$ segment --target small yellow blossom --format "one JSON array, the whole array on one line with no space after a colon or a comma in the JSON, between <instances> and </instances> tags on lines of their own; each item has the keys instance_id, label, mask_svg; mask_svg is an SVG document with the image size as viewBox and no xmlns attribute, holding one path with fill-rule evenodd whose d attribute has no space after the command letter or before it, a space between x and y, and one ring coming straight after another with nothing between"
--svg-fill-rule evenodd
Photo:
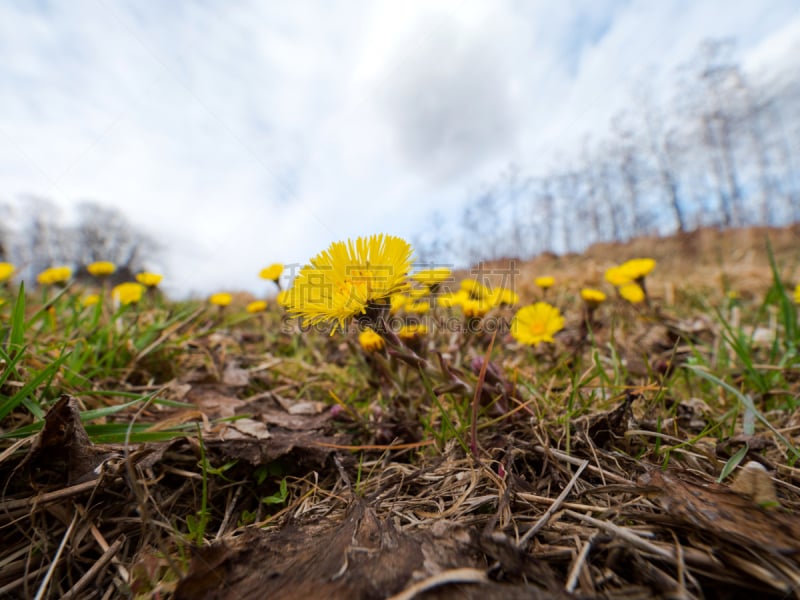
<instances>
[{"instance_id":1,"label":"small yellow blossom","mask_svg":"<svg viewBox=\"0 0 800 600\"><path fill-rule=\"evenodd\" d=\"M472 299L480 299L488 297L491 293L490 289L475 279L463 279L460 284L460 289L466 292Z\"/></svg>"},{"instance_id":2,"label":"small yellow blossom","mask_svg":"<svg viewBox=\"0 0 800 600\"><path fill-rule=\"evenodd\" d=\"M544 290L547 290L555 284L555 278L552 276L539 276L534 279L535 286L536 285Z\"/></svg>"},{"instance_id":3,"label":"small yellow blossom","mask_svg":"<svg viewBox=\"0 0 800 600\"><path fill-rule=\"evenodd\" d=\"M564 319L558 308L544 302L539 302L519 309L512 319L511 326L512 336L518 341L525 344L536 345L542 342L554 343L553 336L564 327Z\"/></svg>"},{"instance_id":4,"label":"small yellow blossom","mask_svg":"<svg viewBox=\"0 0 800 600\"><path fill-rule=\"evenodd\" d=\"M427 334L428 333L428 329L426 325L419 323L411 323L404 325L398 330L397 334L400 339L404 341L410 341Z\"/></svg>"},{"instance_id":5,"label":"small yellow blossom","mask_svg":"<svg viewBox=\"0 0 800 600\"><path fill-rule=\"evenodd\" d=\"M607 269L605 273L605 279L611 284L616 287L622 286L631 282L632 280L628 273L623 270L620 266L614 266Z\"/></svg>"},{"instance_id":6,"label":"small yellow blossom","mask_svg":"<svg viewBox=\"0 0 800 600\"><path fill-rule=\"evenodd\" d=\"M437 302L439 306L446 308L450 308L463 305L462 304L466 301L471 299L468 292L464 290L460 290L457 292L443 294L437 297Z\"/></svg>"},{"instance_id":7,"label":"small yellow blossom","mask_svg":"<svg viewBox=\"0 0 800 600\"><path fill-rule=\"evenodd\" d=\"M405 305L404 310L409 313L416 314L424 314L430 311L430 306L429 302L423 300L419 301L410 302Z\"/></svg>"},{"instance_id":8,"label":"small yellow blossom","mask_svg":"<svg viewBox=\"0 0 800 600\"><path fill-rule=\"evenodd\" d=\"M253 314L263 312L267 309L267 302L263 300L257 300L251 302L247 304L246 309L247 312Z\"/></svg>"},{"instance_id":9,"label":"small yellow blossom","mask_svg":"<svg viewBox=\"0 0 800 600\"><path fill-rule=\"evenodd\" d=\"M113 262L107 261L96 261L86 266L87 270L92 276L100 278L108 276L112 274L116 271L116 266Z\"/></svg>"},{"instance_id":10,"label":"small yellow blossom","mask_svg":"<svg viewBox=\"0 0 800 600\"><path fill-rule=\"evenodd\" d=\"M606 294L599 290L592 288L583 288L580 293L581 297L586 304L590 306L596 307L597 306L606 300Z\"/></svg>"},{"instance_id":11,"label":"small yellow blossom","mask_svg":"<svg viewBox=\"0 0 800 600\"><path fill-rule=\"evenodd\" d=\"M438 267L432 269L422 270L410 276L411 279L429 288L434 288L442 283L446 281L452 280L452 273L450 269L446 267Z\"/></svg>"},{"instance_id":12,"label":"small yellow blossom","mask_svg":"<svg viewBox=\"0 0 800 600\"><path fill-rule=\"evenodd\" d=\"M797 284L794 291L794 302L800 304L800 284Z\"/></svg>"},{"instance_id":13,"label":"small yellow blossom","mask_svg":"<svg viewBox=\"0 0 800 600\"><path fill-rule=\"evenodd\" d=\"M142 284L135 282L126 282L118 285L113 288L111 294L112 298L121 305L126 305L139 302L141 299L144 292L145 288Z\"/></svg>"},{"instance_id":14,"label":"small yellow blossom","mask_svg":"<svg viewBox=\"0 0 800 600\"><path fill-rule=\"evenodd\" d=\"M399 312L404 306L410 302L410 297L404 294L400 293L395 293L390 298L390 313L395 314Z\"/></svg>"},{"instance_id":15,"label":"small yellow blossom","mask_svg":"<svg viewBox=\"0 0 800 600\"><path fill-rule=\"evenodd\" d=\"M98 304L100 300L100 296L97 294L89 294L84 296L81 302L84 307L89 307Z\"/></svg>"},{"instance_id":16,"label":"small yellow blossom","mask_svg":"<svg viewBox=\"0 0 800 600\"><path fill-rule=\"evenodd\" d=\"M262 269L259 274L259 277L266 280L276 281L277 282L280 278L282 274L284 269L284 265L280 263L274 263Z\"/></svg>"},{"instance_id":17,"label":"small yellow blossom","mask_svg":"<svg viewBox=\"0 0 800 600\"><path fill-rule=\"evenodd\" d=\"M385 345L384 339L381 336L371 329L366 329L359 334L358 339L359 343L364 351L369 353L381 351Z\"/></svg>"},{"instance_id":18,"label":"small yellow blossom","mask_svg":"<svg viewBox=\"0 0 800 600\"><path fill-rule=\"evenodd\" d=\"M634 282L630 282L619 287L618 290L621 297L632 304L639 304L645 300L645 294L640 285Z\"/></svg>"},{"instance_id":19,"label":"small yellow blossom","mask_svg":"<svg viewBox=\"0 0 800 600\"><path fill-rule=\"evenodd\" d=\"M467 318L481 318L485 316L492 307L492 303L491 300L485 299L470 299L464 300L461 304L462 311Z\"/></svg>"},{"instance_id":20,"label":"small yellow blossom","mask_svg":"<svg viewBox=\"0 0 800 600\"><path fill-rule=\"evenodd\" d=\"M277 294L276 299L276 303L280 306L284 308L290 306L292 289L283 290Z\"/></svg>"},{"instance_id":21,"label":"small yellow blossom","mask_svg":"<svg viewBox=\"0 0 800 600\"><path fill-rule=\"evenodd\" d=\"M61 266L59 267L53 267L43 270L37 277L38 284L49 285L66 282L72 277L72 268L65 266Z\"/></svg>"},{"instance_id":22,"label":"small yellow blossom","mask_svg":"<svg viewBox=\"0 0 800 600\"><path fill-rule=\"evenodd\" d=\"M161 282L163 278L163 275L151 272L142 272L138 274L137 273L136 278L137 282L147 287L152 288L158 286Z\"/></svg>"},{"instance_id":23,"label":"small yellow blossom","mask_svg":"<svg viewBox=\"0 0 800 600\"><path fill-rule=\"evenodd\" d=\"M727 294L726 295L729 300L734 301L740 299L740 293L736 290L728 290ZM797 294L797 287L795 290L795 294Z\"/></svg>"},{"instance_id":24,"label":"small yellow blossom","mask_svg":"<svg viewBox=\"0 0 800 600\"><path fill-rule=\"evenodd\" d=\"M520 301L517 293L507 288L496 288L490 293L489 299L494 306L512 306Z\"/></svg>"},{"instance_id":25,"label":"small yellow blossom","mask_svg":"<svg viewBox=\"0 0 800 600\"><path fill-rule=\"evenodd\" d=\"M209 302L213 305L221 307L225 307L231 304L233 298L231 294L226 292L217 292L219 293L212 294L209 298Z\"/></svg>"},{"instance_id":26,"label":"small yellow blossom","mask_svg":"<svg viewBox=\"0 0 800 600\"><path fill-rule=\"evenodd\" d=\"M345 323L348 319L357 315L369 315L367 311L387 304L393 294L407 290L409 286L407 279L412 260L412 250L409 243L396 236L380 234L342 242L336 242L310 260L310 264L303 267L296 277L288 311L297 317L301 317L308 323L335 322L331 334L338 328L344 329Z\"/></svg>"},{"instance_id":27,"label":"small yellow blossom","mask_svg":"<svg viewBox=\"0 0 800 600\"><path fill-rule=\"evenodd\" d=\"M656 261L651 258L635 258L627 261L620 265L619 267L622 271L630 280L635 281L642 279L648 275L656 266Z\"/></svg>"},{"instance_id":28,"label":"small yellow blossom","mask_svg":"<svg viewBox=\"0 0 800 600\"><path fill-rule=\"evenodd\" d=\"M3 282L7 280L12 276L15 271L15 267L13 264L6 262L0 262L0 282Z\"/></svg>"}]
</instances>

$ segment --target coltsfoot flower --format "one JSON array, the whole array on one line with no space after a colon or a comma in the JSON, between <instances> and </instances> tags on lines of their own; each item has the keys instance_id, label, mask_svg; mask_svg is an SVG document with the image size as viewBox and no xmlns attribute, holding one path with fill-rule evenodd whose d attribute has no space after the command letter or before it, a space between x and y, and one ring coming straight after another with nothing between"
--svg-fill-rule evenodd
<instances>
[{"instance_id":1,"label":"coltsfoot flower","mask_svg":"<svg viewBox=\"0 0 800 600\"><path fill-rule=\"evenodd\" d=\"M310 264L303 267L295 279L287 309L293 316L302 318L308 324L334 322L332 333L338 328L344 329L347 320L358 315L364 315L372 319L376 312L386 307L392 294L405 291L409 288L407 279L412 260L412 250L409 243L398 237L382 234L341 242L335 242L327 249L310 260Z\"/></svg>"},{"instance_id":2,"label":"coltsfoot flower","mask_svg":"<svg viewBox=\"0 0 800 600\"><path fill-rule=\"evenodd\" d=\"M635 258L627 261L620 265L621 270L631 281L640 281L650 273L656 267L656 261L651 258Z\"/></svg>"},{"instance_id":3,"label":"coltsfoot flower","mask_svg":"<svg viewBox=\"0 0 800 600\"><path fill-rule=\"evenodd\" d=\"M492 290L489 297L494 306L512 306L520 301L517 293L512 290L505 288L497 288Z\"/></svg>"},{"instance_id":4,"label":"coltsfoot flower","mask_svg":"<svg viewBox=\"0 0 800 600\"><path fill-rule=\"evenodd\" d=\"M618 290L621 297L632 304L638 304L644 302L646 296L644 291L640 285L634 282L631 282L619 287Z\"/></svg>"},{"instance_id":5,"label":"coltsfoot flower","mask_svg":"<svg viewBox=\"0 0 800 600\"><path fill-rule=\"evenodd\" d=\"M359 334L358 339L360 345L364 351L369 353L381 351L385 345L384 339L372 329L366 329Z\"/></svg>"},{"instance_id":6,"label":"coltsfoot flower","mask_svg":"<svg viewBox=\"0 0 800 600\"><path fill-rule=\"evenodd\" d=\"M406 342L414 340L429 333L426 325L421 323L410 323L404 325L398 330L397 334L400 339Z\"/></svg>"},{"instance_id":7,"label":"coltsfoot flower","mask_svg":"<svg viewBox=\"0 0 800 600\"><path fill-rule=\"evenodd\" d=\"M138 274L137 273L136 278L137 282L149 288L157 287L161 282L163 278L163 275L151 272L142 272Z\"/></svg>"},{"instance_id":8,"label":"coltsfoot flower","mask_svg":"<svg viewBox=\"0 0 800 600\"><path fill-rule=\"evenodd\" d=\"M116 266L113 262L107 261L95 261L86 266L88 272L94 277L101 278L112 275L116 270Z\"/></svg>"},{"instance_id":9,"label":"coltsfoot flower","mask_svg":"<svg viewBox=\"0 0 800 600\"><path fill-rule=\"evenodd\" d=\"M606 300L606 294L599 290L592 288L583 288L580 292L581 297L586 304L591 307L596 307L600 304Z\"/></svg>"},{"instance_id":10,"label":"coltsfoot flower","mask_svg":"<svg viewBox=\"0 0 800 600\"><path fill-rule=\"evenodd\" d=\"M49 285L68 282L72 275L72 268L65 266L60 266L58 267L53 267L43 270L37 277L37 282L43 285Z\"/></svg>"},{"instance_id":11,"label":"coltsfoot flower","mask_svg":"<svg viewBox=\"0 0 800 600\"><path fill-rule=\"evenodd\" d=\"M145 286L136 282L125 282L113 287L111 293L112 299L122 305L134 304L140 301L145 291Z\"/></svg>"},{"instance_id":12,"label":"coltsfoot flower","mask_svg":"<svg viewBox=\"0 0 800 600\"><path fill-rule=\"evenodd\" d=\"M217 292L219 293L212 294L209 298L209 302L213 305L221 307L225 307L231 304L233 298L231 294L226 292Z\"/></svg>"},{"instance_id":13,"label":"coltsfoot flower","mask_svg":"<svg viewBox=\"0 0 800 600\"><path fill-rule=\"evenodd\" d=\"M452 270L446 267L439 267L431 269L422 270L411 275L411 279L425 286L430 289L434 289L442 283L446 281L452 281Z\"/></svg>"},{"instance_id":14,"label":"coltsfoot flower","mask_svg":"<svg viewBox=\"0 0 800 600\"><path fill-rule=\"evenodd\" d=\"M282 274L284 269L284 265L280 263L274 263L262 269L259 274L259 277L263 279L278 282Z\"/></svg>"},{"instance_id":15,"label":"coltsfoot flower","mask_svg":"<svg viewBox=\"0 0 800 600\"><path fill-rule=\"evenodd\" d=\"M12 276L15 271L15 267L13 264L6 262L0 262L0 282L3 282L7 280Z\"/></svg>"},{"instance_id":16,"label":"coltsfoot flower","mask_svg":"<svg viewBox=\"0 0 800 600\"><path fill-rule=\"evenodd\" d=\"M525 344L536 345L542 342L554 343L553 336L564 327L564 319L558 308L544 302L537 303L520 308L511 320L511 334L518 341Z\"/></svg>"},{"instance_id":17,"label":"coltsfoot flower","mask_svg":"<svg viewBox=\"0 0 800 600\"><path fill-rule=\"evenodd\" d=\"M263 312L267 309L267 302L263 300L257 300L251 302L247 304L246 309L247 313L253 314Z\"/></svg>"}]
</instances>

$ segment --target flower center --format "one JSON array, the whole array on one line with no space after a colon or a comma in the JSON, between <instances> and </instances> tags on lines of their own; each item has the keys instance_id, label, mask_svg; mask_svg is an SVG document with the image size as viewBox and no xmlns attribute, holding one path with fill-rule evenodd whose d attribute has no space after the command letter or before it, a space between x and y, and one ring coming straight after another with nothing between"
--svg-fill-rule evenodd
<instances>
[{"instance_id":1,"label":"flower center","mask_svg":"<svg viewBox=\"0 0 800 600\"><path fill-rule=\"evenodd\" d=\"M544 334L546 330L546 326L544 322L540 321L537 321L530 324L530 332L535 335L540 335Z\"/></svg>"}]
</instances>

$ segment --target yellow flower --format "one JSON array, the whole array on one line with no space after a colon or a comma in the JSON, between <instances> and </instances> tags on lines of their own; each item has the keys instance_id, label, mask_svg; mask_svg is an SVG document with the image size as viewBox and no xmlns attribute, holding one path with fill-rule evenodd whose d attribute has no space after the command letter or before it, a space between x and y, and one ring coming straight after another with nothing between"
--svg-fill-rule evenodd
<instances>
[{"instance_id":1,"label":"yellow flower","mask_svg":"<svg viewBox=\"0 0 800 600\"><path fill-rule=\"evenodd\" d=\"M488 299L474 299L470 298L465 300L461 304L462 310L465 316L469 318L481 318L487 314L492 307L492 302Z\"/></svg>"},{"instance_id":2,"label":"yellow flower","mask_svg":"<svg viewBox=\"0 0 800 600\"><path fill-rule=\"evenodd\" d=\"M446 267L439 267L431 269L422 270L410 276L410 278L419 283L429 288L433 288L446 281L452 280L452 274L450 269Z\"/></svg>"},{"instance_id":3,"label":"yellow flower","mask_svg":"<svg viewBox=\"0 0 800 600\"><path fill-rule=\"evenodd\" d=\"M82 298L82 305L85 307L89 307L98 304L100 300L100 296L97 294L89 294Z\"/></svg>"},{"instance_id":4,"label":"yellow flower","mask_svg":"<svg viewBox=\"0 0 800 600\"><path fill-rule=\"evenodd\" d=\"M291 295L293 292L292 288L287 290L283 290L278 293L276 297L276 303L280 306L284 308L289 307L291 299Z\"/></svg>"},{"instance_id":5,"label":"yellow flower","mask_svg":"<svg viewBox=\"0 0 800 600\"><path fill-rule=\"evenodd\" d=\"M587 305L595 307L606 300L606 294L599 290L591 288L583 288L580 292L581 297Z\"/></svg>"},{"instance_id":6,"label":"yellow flower","mask_svg":"<svg viewBox=\"0 0 800 600\"><path fill-rule=\"evenodd\" d=\"M564 318L560 313L559 309L545 302L538 302L519 309L512 319L511 326L512 336L518 341L525 344L534 345L544 342L554 343L553 335L564 327Z\"/></svg>"},{"instance_id":7,"label":"yellow flower","mask_svg":"<svg viewBox=\"0 0 800 600\"><path fill-rule=\"evenodd\" d=\"M625 284L618 288L619 293L622 298L633 304L637 304L643 302L645 299L645 295L643 290L640 285L634 282Z\"/></svg>"},{"instance_id":8,"label":"yellow flower","mask_svg":"<svg viewBox=\"0 0 800 600\"><path fill-rule=\"evenodd\" d=\"M427 334L428 333L428 329L426 325L419 323L411 323L404 325L398 330L397 334L400 339L404 341L410 341Z\"/></svg>"},{"instance_id":9,"label":"yellow flower","mask_svg":"<svg viewBox=\"0 0 800 600\"><path fill-rule=\"evenodd\" d=\"M635 281L645 277L656 267L656 261L651 258L637 258L626 261L619 267L626 276L631 280Z\"/></svg>"},{"instance_id":10,"label":"yellow flower","mask_svg":"<svg viewBox=\"0 0 800 600\"><path fill-rule=\"evenodd\" d=\"M489 296L491 292L490 289L475 279L465 279L461 281L460 286L461 290L465 291L471 298L476 299L484 298Z\"/></svg>"},{"instance_id":11,"label":"yellow flower","mask_svg":"<svg viewBox=\"0 0 800 600\"><path fill-rule=\"evenodd\" d=\"M507 288L495 288L490 295L490 300L494 306L512 306L520 301L517 293Z\"/></svg>"},{"instance_id":12,"label":"yellow flower","mask_svg":"<svg viewBox=\"0 0 800 600\"><path fill-rule=\"evenodd\" d=\"M615 287L619 287L631 282L631 278L628 273L619 266L613 266L606 270L605 275L605 279Z\"/></svg>"},{"instance_id":13,"label":"yellow flower","mask_svg":"<svg viewBox=\"0 0 800 600\"><path fill-rule=\"evenodd\" d=\"M551 276L539 276L534 279L534 283L539 287L545 290L551 287L555 284L555 278Z\"/></svg>"},{"instance_id":14,"label":"yellow flower","mask_svg":"<svg viewBox=\"0 0 800 600\"><path fill-rule=\"evenodd\" d=\"M794 291L794 302L800 304L800 284L797 284Z\"/></svg>"},{"instance_id":15,"label":"yellow flower","mask_svg":"<svg viewBox=\"0 0 800 600\"><path fill-rule=\"evenodd\" d=\"M126 305L139 302L141 299L144 292L145 288L142 284L135 282L125 282L114 287L111 294L113 299L117 301L121 305Z\"/></svg>"},{"instance_id":16,"label":"yellow flower","mask_svg":"<svg viewBox=\"0 0 800 600\"><path fill-rule=\"evenodd\" d=\"M264 312L267 308L267 302L263 300L257 300L247 304L246 309L247 312L252 314L257 313Z\"/></svg>"},{"instance_id":17,"label":"yellow flower","mask_svg":"<svg viewBox=\"0 0 800 600\"><path fill-rule=\"evenodd\" d=\"M410 268L412 251L410 244L401 238L383 234L342 242L334 242L327 250L320 253L301 269L294 282L294 289L288 311L297 317L301 317L310 324L334 321L333 331L338 327L343 329L347 319L360 314L367 314L367 310L385 305L391 295L408 289L407 275Z\"/></svg>"},{"instance_id":18,"label":"yellow flower","mask_svg":"<svg viewBox=\"0 0 800 600\"><path fill-rule=\"evenodd\" d=\"M3 282L9 279L13 274L15 270L15 266L13 264L6 262L0 262L0 282Z\"/></svg>"},{"instance_id":19,"label":"yellow flower","mask_svg":"<svg viewBox=\"0 0 800 600\"><path fill-rule=\"evenodd\" d=\"M262 269L259 274L259 277L266 280L277 281L279 280L282 274L284 269L284 265L280 263L274 263L269 266Z\"/></svg>"},{"instance_id":20,"label":"yellow flower","mask_svg":"<svg viewBox=\"0 0 800 600\"><path fill-rule=\"evenodd\" d=\"M465 301L470 300L469 294L464 290L457 291L459 292L443 294L437 297L437 303L444 308L450 308L456 306L461 306Z\"/></svg>"},{"instance_id":21,"label":"yellow flower","mask_svg":"<svg viewBox=\"0 0 800 600\"><path fill-rule=\"evenodd\" d=\"M430 306L429 302L422 300L424 301L419 301L411 302L407 303L404 308L406 312L416 314L425 314L430 310Z\"/></svg>"},{"instance_id":22,"label":"yellow flower","mask_svg":"<svg viewBox=\"0 0 800 600\"><path fill-rule=\"evenodd\" d=\"M221 307L225 307L229 305L232 301L232 294L225 292L221 292L213 294L209 297L209 302L213 305Z\"/></svg>"},{"instance_id":23,"label":"yellow flower","mask_svg":"<svg viewBox=\"0 0 800 600\"><path fill-rule=\"evenodd\" d=\"M58 283L63 283L69 280L72 275L72 268L65 266L61 266L59 267L52 267L44 270L36 277L39 284L46 285L50 285Z\"/></svg>"},{"instance_id":24,"label":"yellow flower","mask_svg":"<svg viewBox=\"0 0 800 600\"><path fill-rule=\"evenodd\" d=\"M150 288L158 286L163 279L163 275L155 273L149 272L142 272L136 275L136 281L145 286Z\"/></svg>"},{"instance_id":25,"label":"yellow flower","mask_svg":"<svg viewBox=\"0 0 800 600\"><path fill-rule=\"evenodd\" d=\"M371 329L366 329L359 334L358 339L359 343L364 351L370 353L379 351L383 349L385 344L384 340L381 336Z\"/></svg>"},{"instance_id":26,"label":"yellow flower","mask_svg":"<svg viewBox=\"0 0 800 600\"><path fill-rule=\"evenodd\" d=\"M98 261L91 263L86 267L88 272L93 276L99 278L108 276L112 274L116 271L116 266L113 262L105 261Z\"/></svg>"},{"instance_id":27,"label":"yellow flower","mask_svg":"<svg viewBox=\"0 0 800 600\"><path fill-rule=\"evenodd\" d=\"M410 298L406 295L401 293L391 294L390 301L390 313L395 314L401 310L404 306L410 302Z\"/></svg>"}]
</instances>

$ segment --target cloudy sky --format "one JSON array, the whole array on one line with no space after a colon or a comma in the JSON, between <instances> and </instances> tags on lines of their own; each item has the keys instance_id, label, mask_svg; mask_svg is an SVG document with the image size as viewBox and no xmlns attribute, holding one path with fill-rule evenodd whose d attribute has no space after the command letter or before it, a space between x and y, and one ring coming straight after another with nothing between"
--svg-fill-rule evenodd
<instances>
[{"instance_id":1,"label":"cloudy sky","mask_svg":"<svg viewBox=\"0 0 800 600\"><path fill-rule=\"evenodd\" d=\"M705 38L734 36L744 59L754 65L781 59L800 47L800 6L796 0L623 0L299 1L237 1L7 0L0 3L0 203L31 194L46 196L65 209L85 199L119 207L134 223L151 231L167 247L163 267L172 293L241 289L264 291L257 271L269 262L301 263L336 239L383 231L411 238L434 208L454 215L471 190L514 164L529 172L548 166L628 101L633 86L643 80L657 81L690 57Z\"/></svg>"}]
</instances>

